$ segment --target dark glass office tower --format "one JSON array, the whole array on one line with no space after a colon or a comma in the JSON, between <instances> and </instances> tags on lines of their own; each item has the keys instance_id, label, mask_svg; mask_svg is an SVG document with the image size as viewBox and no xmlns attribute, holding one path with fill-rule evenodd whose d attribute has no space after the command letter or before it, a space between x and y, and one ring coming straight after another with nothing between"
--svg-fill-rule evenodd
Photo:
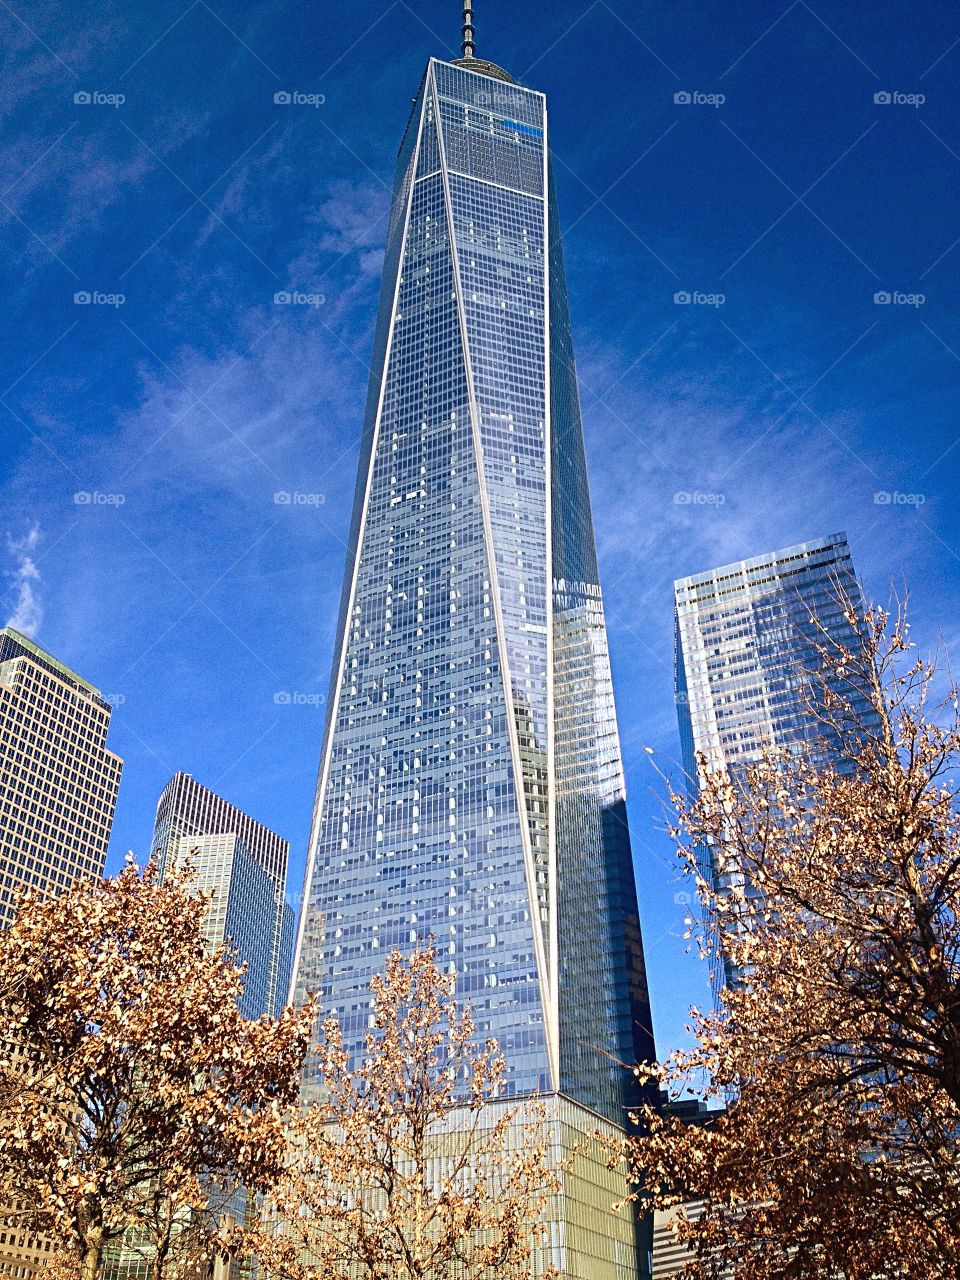
<instances>
[{"instance_id":1,"label":"dark glass office tower","mask_svg":"<svg viewBox=\"0 0 960 1280\"><path fill-rule=\"evenodd\" d=\"M562 1144L605 1123L623 1127L631 1099L629 1063L654 1056L620 753L589 497L544 97L489 63L467 56L455 63L430 60L400 149L295 967L295 995L315 990L344 1024L347 1045L358 1055L369 1024L369 984L392 948L410 949L431 937L485 1034L497 1038L510 1065L510 1092L551 1097ZM568 1275L603 1280L642 1274L630 1222L607 1215L609 1174L595 1161L559 1212L550 1255Z\"/></svg>"}]
</instances>

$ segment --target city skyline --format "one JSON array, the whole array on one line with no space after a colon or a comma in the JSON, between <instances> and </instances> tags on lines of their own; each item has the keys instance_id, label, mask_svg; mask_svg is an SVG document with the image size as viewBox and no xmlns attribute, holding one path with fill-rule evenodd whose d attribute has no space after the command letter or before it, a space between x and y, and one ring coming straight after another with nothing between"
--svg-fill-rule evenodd
<instances>
[{"instance_id":1,"label":"city skyline","mask_svg":"<svg viewBox=\"0 0 960 1280\"><path fill-rule=\"evenodd\" d=\"M166 35L180 9L130 20L109 6L52 21L25 12L35 36L6 14L26 100L22 150L10 154L5 239L22 284L6 301L19 339L5 361L3 491L8 521L6 616L35 623L40 643L94 677L116 704L111 737L127 762L109 862L115 870L128 846L146 854L152 801L171 772L187 768L288 834L302 866L336 609L387 197L375 175L390 171L395 125L435 34L455 45L457 16L448 5L359 9L336 25L295 8L223 14L243 44L201 5ZM883 598L905 571L921 643L954 642L957 548L954 452L949 410L960 347L949 297L956 264L939 221L960 176L950 83L955 20L944 7L910 20L902 6L817 16L805 6L733 15L719 9L637 15L611 6L564 5L538 17L480 8L478 42L550 94L603 582L623 602L608 613L654 1015L661 1049L682 1040L686 1007L703 989L696 962L686 955L673 861L644 747L670 771L679 768L672 677L672 579L846 526L867 589ZM923 108L873 99L888 88L927 93ZM125 303L73 304L74 292L125 290ZM73 103L75 92L127 93L125 104ZM872 300L890 290L927 293L923 306ZM723 105L673 102L681 91L726 94ZM324 105L273 102L285 90L327 97ZM274 294L294 290L325 302L273 304ZM56 89L31 97L39 70ZM672 298L722 293L723 305Z\"/></svg>"}]
</instances>

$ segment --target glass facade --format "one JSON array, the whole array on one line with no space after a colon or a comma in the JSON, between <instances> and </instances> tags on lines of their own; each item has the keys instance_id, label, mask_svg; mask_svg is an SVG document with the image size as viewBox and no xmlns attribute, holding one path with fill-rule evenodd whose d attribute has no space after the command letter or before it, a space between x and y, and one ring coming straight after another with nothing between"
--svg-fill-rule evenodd
<instances>
[{"instance_id":1,"label":"glass facade","mask_svg":"<svg viewBox=\"0 0 960 1280\"><path fill-rule=\"evenodd\" d=\"M820 698L818 682L810 676L823 667L815 645L825 639L858 655L860 636L844 615L843 594L859 602L860 592L845 535L840 533L675 581L676 697L684 764L691 795L696 790L696 755L703 753L711 770L727 769L734 775L759 759L763 746L780 748L842 769L851 767L838 739L829 737L814 711ZM864 726L875 721L871 705L845 682L841 693ZM731 976L716 968L715 991Z\"/></svg>"},{"instance_id":2,"label":"glass facade","mask_svg":"<svg viewBox=\"0 0 960 1280\"><path fill-rule=\"evenodd\" d=\"M238 962L247 966L240 1008L246 1017L256 1019L265 1014L275 1015L279 1010L273 997L272 973L276 938L276 891L272 880L264 868L248 851L241 837L233 834L182 837L170 850L172 866L189 861L197 888L210 900L204 923L204 931L211 950L225 943L236 951ZM288 906L284 913L293 916Z\"/></svg>"},{"instance_id":3,"label":"glass facade","mask_svg":"<svg viewBox=\"0 0 960 1280\"><path fill-rule=\"evenodd\" d=\"M279 1015L287 1000L292 959L294 917L285 897L289 843L187 774L178 772L160 795L150 853L162 871L189 856L201 889L212 896L206 931L213 945L230 939L250 967L241 1006L247 1016Z\"/></svg>"},{"instance_id":4,"label":"glass facade","mask_svg":"<svg viewBox=\"0 0 960 1280\"><path fill-rule=\"evenodd\" d=\"M498 68L471 60L429 63L400 149L294 974L294 995L318 992L324 1014L337 1014L355 1058L370 1024L370 982L394 947L407 951L431 938L484 1034L497 1038L507 1059L511 1094L556 1094L617 1125L625 1125L633 1074L623 1065L654 1055L601 592L598 577L543 94L516 85ZM638 1275L636 1250L628 1267L594 1258L581 1274L612 1278Z\"/></svg>"}]
</instances>

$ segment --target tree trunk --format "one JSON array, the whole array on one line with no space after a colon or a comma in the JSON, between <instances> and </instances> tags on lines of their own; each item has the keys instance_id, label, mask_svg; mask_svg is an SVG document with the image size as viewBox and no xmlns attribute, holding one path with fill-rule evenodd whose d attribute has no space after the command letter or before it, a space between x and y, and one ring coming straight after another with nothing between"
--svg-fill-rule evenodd
<instances>
[{"instance_id":1,"label":"tree trunk","mask_svg":"<svg viewBox=\"0 0 960 1280\"><path fill-rule=\"evenodd\" d=\"M89 1229L85 1236L85 1247L80 1269L80 1280L99 1280L101 1269L103 1246L102 1240L103 1236L103 1228L99 1226Z\"/></svg>"}]
</instances>

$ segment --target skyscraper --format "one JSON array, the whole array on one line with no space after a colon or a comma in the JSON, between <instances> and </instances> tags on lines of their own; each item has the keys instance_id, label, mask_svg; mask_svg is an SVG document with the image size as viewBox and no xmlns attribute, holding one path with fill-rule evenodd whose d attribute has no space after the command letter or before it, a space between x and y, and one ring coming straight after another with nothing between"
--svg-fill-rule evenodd
<instances>
[{"instance_id":1,"label":"skyscraper","mask_svg":"<svg viewBox=\"0 0 960 1280\"><path fill-rule=\"evenodd\" d=\"M764 747L782 748L840 768L849 767L838 744L815 714L821 687L810 675L823 667L815 645L827 640L858 653L858 635L845 616L842 594L859 601L859 589L845 535L839 533L676 580L675 584L676 698L684 765L691 794L696 787L698 753L704 755L711 770L727 769L734 774L758 760ZM853 699L861 724L873 723L871 704L845 684L842 694ZM729 976L718 963L714 973L715 994Z\"/></svg>"},{"instance_id":2,"label":"skyscraper","mask_svg":"<svg viewBox=\"0 0 960 1280\"><path fill-rule=\"evenodd\" d=\"M54 896L79 879L100 877L104 870L123 761L105 747L112 709L93 685L29 639L10 627L0 628L0 928L12 921L17 892L29 888ZM17 1212L21 1205L0 1204L0 1275L27 1276L39 1272L56 1253L54 1240L26 1234L18 1226Z\"/></svg>"},{"instance_id":3,"label":"skyscraper","mask_svg":"<svg viewBox=\"0 0 960 1280\"><path fill-rule=\"evenodd\" d=\"M170 780L159 800L150 853L163 872L189 858L199 887L212 898L205 928L212 945L229 939L248 968L242 1007L250 1017L279 1013L287 1000L295 919L285 897L289 846L287 841L181 771Z\"/></svg>"},{"instance_id":4,"label":"skyscraper","mask_svg":"<svg viewBox=\"0 0 960 1280\"><path fill-rule=\"evenodd\" d=\"M561 1147L602 1123L620 1130L632 1097L629 1064L654 1055L602 599L596 558L544 97L474 55L468 8L463 59L429 62L400 147L295 964L294 993L319 992L323 1012L336 1012L355 1058L368 1028L370 982L394 947L407 950L432 938L484 1034L497 1038L509 1064L509 1091L550 1097ZM617 1187L599 1161L584 1160L557 1212L552 1257L570 1277L634 1277L648 1264L628 1217L606 1214Z\"/></svg>"},{"instance_id":5,"label":"skyscraper","mask_svg":"<svg viewBox=\"0 0 960 1280\"><path fill-rule=\"evenodd\" d=\"M105 747L112 709L94 686L15 629L0 628L0 925L10 923L16 891L28 887L55 894L80 877L99 877L103 873L123 762Z\"/></svg>"},{"instance_id":6,"label":"skyscraper","mask_svg":"<svg viewBox=\"0 0 960 1280\"><path fill-rule=\"evenodd\" d=\"M277 1016L286 1000L293 929L293 913L284 901L278 911L277 888L262 864L249 853L241 836L235 833L184 836L171 844L167 866L190 863L195 884L210 899L203 929L212 948L228 942L247 967L240 1007L246 1017Z\"/></svg>"}]
</instances>

